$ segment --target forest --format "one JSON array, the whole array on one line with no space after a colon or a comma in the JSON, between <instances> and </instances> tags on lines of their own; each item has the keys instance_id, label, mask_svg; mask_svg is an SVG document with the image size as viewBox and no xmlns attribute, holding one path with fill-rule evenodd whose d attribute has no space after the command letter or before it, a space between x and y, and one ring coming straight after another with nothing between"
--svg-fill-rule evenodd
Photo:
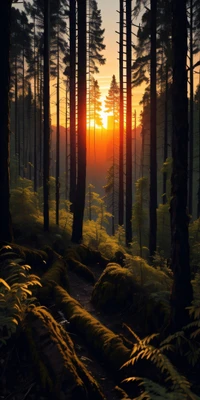
<instances>
[{"instance_id":1,"label":"forest","mask_svg":"<svg viewBox=\"0 0 200 400\"><path fill-rule=\"evenodd\" d=\"M200 0L62 0L0 0L1 69L0 80L0 400L196 400L200 400L200 110Z\"/></svg>"}]
</instances>

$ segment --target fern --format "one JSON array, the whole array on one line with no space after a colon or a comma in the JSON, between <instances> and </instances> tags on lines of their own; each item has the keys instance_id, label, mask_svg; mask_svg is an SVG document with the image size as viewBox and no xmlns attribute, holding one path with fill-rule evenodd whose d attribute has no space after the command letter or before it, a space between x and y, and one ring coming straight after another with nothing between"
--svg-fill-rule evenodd
<instances>
[{"instance_id":1,"label":"fern","mask_svg":"<svg viewBox=\"0 0 200 400\"><path fill-rule=\"evenodd\" d=\"M170 391L167 390L166 387L159 384L158 383L148 379L140 377L132 377L125 379L126 382L135 381L140 382L138 386L143 386L144 390L137 400L148 399L177 399L198 400L200 397L198 397L191 391L189 382L174 366L164 352L169 351L175 351L175 346L171 344L172 339L178 338L182 333L177 333L174 335L169 337L160 344L157 348L150 343L160 335L154 334L142 339L141 340L128 326L127 328L133 336L136 342L133 346L130 359L122 366L125 367L136 364L138 360L145 359L151 361L158 369L163 376L166 383L170 382Z\"/></svg>"},{"instance_id":2,"label":"fern","mask_svg":"<svg viewBox=\"0 0 200 400\"><path fill-rule=\"evenodd\" d=\"M19 259L17 254L15 255L16 259L13 259L13 249L9 246L4 246L0 251L0 276L1 274L0 283L0 344L6 344L6 342L16 330L20 322L22 322L25 314L26 308L36 300L32 295L31 286L41 285L39 278L35 275L29 274L31 267L27 265L23 265L23 260ZM11 261L9 257L12 257Z\"/></svg>"}]
</instances>

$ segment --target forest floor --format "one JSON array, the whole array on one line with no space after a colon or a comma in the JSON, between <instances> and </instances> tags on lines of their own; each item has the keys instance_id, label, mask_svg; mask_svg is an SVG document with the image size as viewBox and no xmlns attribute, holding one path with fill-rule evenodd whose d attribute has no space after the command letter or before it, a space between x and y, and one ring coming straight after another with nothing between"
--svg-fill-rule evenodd
<instances>
[{"instance_id":1,"label":"forest floor","mask_svg":"<svg viewBox=\"0 0 200 400\"><path fill-rule=\"evenodd\" d=\"M109 329L118 335L122 334L128 337L123 326L124 322L128 323L127 319L125 322L125 317L123 312L107 315L103 312L97 311L90 300L93 288L93 285L87 282L78 276L73 272L69 270L70 294L71 296L81 303L85 310L89 312L92 316L98 320ZM99 361L92 353L82 339L78 336L75 337L71 336L74 343L76 352L79 357L87 367L88 370L100 385L105 396L106 400L116 400L121 398L120 393L115 388L117 384L104 363ZM98 280L103 270L97 263L96 265L90 266L90 268L94 274L96 281Z\"/></svg>"},{"instance_id":2,"label":"forest floor","mask_svg":"<svg viewBox=\"0 0 200 400\"><path fill-rule=\"evenodd\" d=\"M10 352L2 352L0 356L0 400L48 400L45 395L41 393L39 385L36 383L31 362L27 356L21 356L17 340L11 343ZM94 285L78 275L69 269L68 273L70 289L70 295L80 303L91 315L116 334L123 335L130 341L129 333L122 324L132 325L132 321L128 320L128 314L130 319L130 313L122 312L111 314L106 314L102 311L96 310L91 301L91 296ZM98 383L106 400L118 400L122 397L122 393L116 387L119 383L117 383L114 377L107 367L104 362L102 362L94 355L89 347L84 341L80 335L73 331L69 323L65 328L73 341L76 353L79 358L86 367L89 372L95 379ZM65 316L52 304L50 311L54 318L59 322L65 321ZM96 282L102 273L104 268L98 264L87 266L93 273L95 277ZM11 357L13 362L8 362ZM10 366L7 368L7 363Z\"/></svg>"}]
</instances>

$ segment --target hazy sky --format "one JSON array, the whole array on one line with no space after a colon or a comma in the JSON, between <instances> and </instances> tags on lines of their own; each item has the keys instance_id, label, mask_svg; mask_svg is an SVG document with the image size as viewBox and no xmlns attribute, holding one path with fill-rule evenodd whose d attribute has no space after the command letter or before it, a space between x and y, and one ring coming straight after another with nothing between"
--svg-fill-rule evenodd
<instances>
[{"instance_id":1,"label":"hazy sky","mask_svg":"<svg viewBox=\"0 0 200 400\"><path fill-rule=\"evenodd\" d=\"M116 11L119 10L119 0L98 0L98 5L101 10L102 14L103 28L105 28L105 37L106 51L105 49L106 64L100 68L100 73L95 77L98 79L102 94L103 101L104 100L109 88L111 80L113 74L115 74L117 78L117 81L119 81L119 61L117 60L118 56L119 44L116 42L119 41L119 35L114 31L119 31L119 13ZM132 96L133 107L137 112L137 119L139 122L139 114L141 110L141 106L139 106L139 102L141 99L144 91L144 87L140 88L133 89L133 98ZM134 41L134 35L133 38Z\"/></svg>"}]
</instances>

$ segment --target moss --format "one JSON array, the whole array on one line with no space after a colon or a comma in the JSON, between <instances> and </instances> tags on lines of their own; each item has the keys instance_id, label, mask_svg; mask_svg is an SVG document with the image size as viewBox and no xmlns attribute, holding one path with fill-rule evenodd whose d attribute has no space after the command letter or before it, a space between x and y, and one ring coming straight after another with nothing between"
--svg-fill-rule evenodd
<instances>
[{"instance_id":1,"label":"moss","mask_svg":"<svg viewBox=\"0 0 200 400\"><path fill-rule=\"evenodd\" d=\"M65 259L71 270L77 274L78 275L85 279L89 282L93 283L95 282L95 278L93 273L86 265L82 264L80 255L75 251L75 250L72 249L68 250L65 256Z\"/></svg>"},{"instance_id":2,"label":"moss","mask_svg":"<svg viewBox=\"0 0 200 400\"><path fill-rule=\"evenodd\" d=\"M136 299L139 299L144 292L143 288L135 281L132 272L127 268L123 268L119 265L114 263L110 263L101 276L95 286L92 293L92 301L96 307L104 310L108 312L114 311L118 311L123 308L129 305L133 305L136 301Z\"/></svg>"},{"instance_id":3,"label":"moss","mask_svg":"<svg viewBox=\"0 0 200 400\"><path fill-rule=\"evenodd\" d=\"M39 250L34 250L14 243L6 244L9 245L14 253L24 260L25 263L31 266L34 271L44 271L47 269L48 257L47 253L45 251Z\"/></svg>"},{"instance_id":4,"label":"moss","mask_svg":"<svg viewBox=\"0 0 200 400\"><path fill-rule=\"evenodd\" d=\"M54 300L57 306L62 310L66 317L70 322L77 332L80 333L85 340L91 348L100 358L104 360L107 366L111 368L112 372L118 372L121 366L129 359L130 355L130 351L124 344L122 338L114 333L89 314L83 307L64 290L61 287L57 286L53 288L54 294Z\"/></svg>"},{"instance_id":5,"label":"moss","mask_svg":"<svg viewBox=\"0 0 200 400\"><path fill-rule=\"evenodd\" d=\"M84 244L80 244L82 245L77 246L76 251L79 255L81 259L81 261L87 264L94 264L99 263L105 266L108 264L109 260L106 258L102 256L102 255L99 251L91 249L85 245Z\"/></svg>"},{"instance_id":6,"label":"moss","mask_svg":"<svg viewBox=\"0 0 200 400\"><path fill-rule=\"evenodd\" d=\"M73 342L61 325L57 323L47 310L42 307L35 307L29 309L26 316L24 329L27 340L30 353L35 366L35 370L39 377L42 387L46 393L54 396L57 400L64 398L90 400L96 399L100 400L104 399L100 389L93 377L88 372L83 364L78 358L75 352Z\"/></svg>"}]
</instances>

